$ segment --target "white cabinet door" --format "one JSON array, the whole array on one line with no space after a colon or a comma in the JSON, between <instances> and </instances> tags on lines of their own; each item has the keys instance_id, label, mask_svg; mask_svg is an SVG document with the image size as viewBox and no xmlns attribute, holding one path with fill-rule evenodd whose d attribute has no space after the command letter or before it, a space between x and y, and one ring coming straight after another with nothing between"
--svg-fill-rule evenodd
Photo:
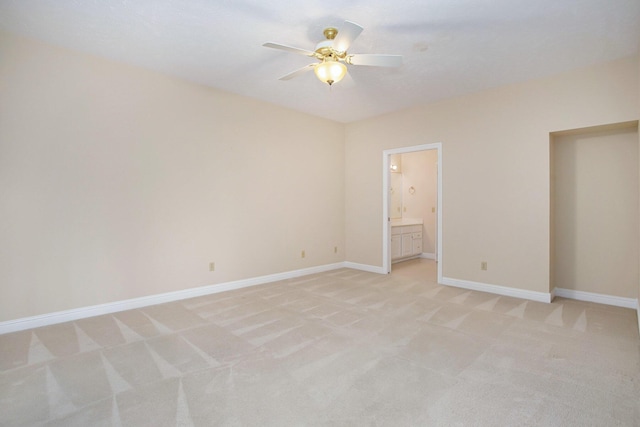
<instances>
[{"instance_id":1,"label":"white cabinet door","mask_svg":"<svg viewBox=\"0 0 640 427\"><path fill-rule=\"evenodd\" d=\"M402 256L402 248L401 244L402 240L401 235L392 235L391 240L391 255L392 259L396 259Z\"/></svg>"},{"instance_id":2,"label":"white cabinet door","mask_svg":"<svg viewBox=\"0 0 640 427\"><path fill-rule=\"evenodd\" d=\"M415 255L420 255L422 252L422 233L420 232L418 233L413 233L412 236L413 244L413 248L412 253Z\"/></svg>"},{"instance_id":3,"label":"white cabinet door","mask_svg":"<svg viewBox=\"0 0 640 427\"><path fill-rule=\"evenodd\" d=\"M412 255L413 251L413 241L411 232L406 234L402 234L402 256L408 256Z\"/></svg>"}]
</instances>

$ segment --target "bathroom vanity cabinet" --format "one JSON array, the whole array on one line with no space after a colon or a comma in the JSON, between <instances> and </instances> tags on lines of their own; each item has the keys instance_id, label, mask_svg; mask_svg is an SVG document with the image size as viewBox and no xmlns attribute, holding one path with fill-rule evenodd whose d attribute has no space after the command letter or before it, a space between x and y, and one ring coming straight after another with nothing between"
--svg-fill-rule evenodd
<instances>
[{"instance_id":1,"label":"bathroom vanity cabinet","mask_svg":"<svg viewBox=\"0 0 640 427\"><path fill-rule=\"evenodd\" d=\"M406 221L397 225L392 224L391 229L391 254L392 262L395 262L412 258L419 257L422 253L422 223L416 224L406 224Z\"/></svg>"}]
</instances>

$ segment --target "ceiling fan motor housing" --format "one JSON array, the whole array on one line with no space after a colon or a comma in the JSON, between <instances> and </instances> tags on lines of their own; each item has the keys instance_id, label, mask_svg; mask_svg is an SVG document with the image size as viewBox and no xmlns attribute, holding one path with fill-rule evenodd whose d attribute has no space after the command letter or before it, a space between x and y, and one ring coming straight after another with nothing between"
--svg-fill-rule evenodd
<instances>
[{"instance_id":1,"label":"ceiling fan motor housing","mask_svg":"<svg viewBox=\"0 0 640 427\"><path fill-rule=\"evenodd\" d=\"M336 28L332 27L329 27L324 29L323 33L327 40L331 40L335 39L336 35L338 34L338 30Z\"/></svg>"},{"instance_id":2,"label":"ceiling fan motor housing","mask_svg":"<svg viewBox=\"0 0 640 427\"><path fill-rule=\"evenodd\" d=\"M320 42L316 45L316 47L315 52L322 56L323 57L329 56L334 52L332 47L333 45L333 40L325 40Z\"/></svg>"}]
</instances>

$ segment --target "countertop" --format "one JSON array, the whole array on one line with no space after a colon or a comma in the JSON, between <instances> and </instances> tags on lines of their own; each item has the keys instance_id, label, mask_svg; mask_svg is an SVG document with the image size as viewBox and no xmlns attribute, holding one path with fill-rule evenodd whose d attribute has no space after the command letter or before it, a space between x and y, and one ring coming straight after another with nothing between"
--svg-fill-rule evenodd
<instances>
[{"instance_id":1,"label":"countertop","mask_svg":"<svg viewBox=\"0 0 640 427\"><path fill-rule=\"evenodd\" d=\"M423 224L423 220L421 219L409 218L400 218L396 219L392 219L391 221L391 225L392 227L397 226L418 225L422 225Z\"/></svg>"}]
</instances>

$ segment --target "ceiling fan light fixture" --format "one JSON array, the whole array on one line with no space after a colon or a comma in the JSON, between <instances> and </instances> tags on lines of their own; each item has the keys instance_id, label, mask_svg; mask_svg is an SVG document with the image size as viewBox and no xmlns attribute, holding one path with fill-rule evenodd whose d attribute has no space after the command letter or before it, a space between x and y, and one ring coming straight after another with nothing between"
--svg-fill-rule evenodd
<instances>
[{"instance_id":1,"label":"ceiling fan light fixture","mask_svg":"<svg viewBox=\"0 0 640 427\"><path fill-rule=\"evenodd\" d=\"M314 67L314 71L318 79L324 83L331 85L343 79L347 72L347 67L342 63L338 61L332 60L325 60Z\"/></svg>"},{"instance_id":2,"label":"ceiling fan light fixture","mask_svg":"<svg viewBox=\"0 0 640 427\"><path fill-rule=\"evenodd\" d=\"M318 43L314 51L294 47L271 42L264 43L263 46L306 56L321 61L312 63L281 77L280 80L289 80L313 69L318 79L322 82L331 85L342 80L347 74L347 64L357 66L362 65L366 66L397 67L402 66L402 56L398 55L366 54L348 54L348 49L363 30L361 26L349 21L345 21L339 31L333 27L325 28L324 35L326 39Z\"/></svg>"}]
</instances>

